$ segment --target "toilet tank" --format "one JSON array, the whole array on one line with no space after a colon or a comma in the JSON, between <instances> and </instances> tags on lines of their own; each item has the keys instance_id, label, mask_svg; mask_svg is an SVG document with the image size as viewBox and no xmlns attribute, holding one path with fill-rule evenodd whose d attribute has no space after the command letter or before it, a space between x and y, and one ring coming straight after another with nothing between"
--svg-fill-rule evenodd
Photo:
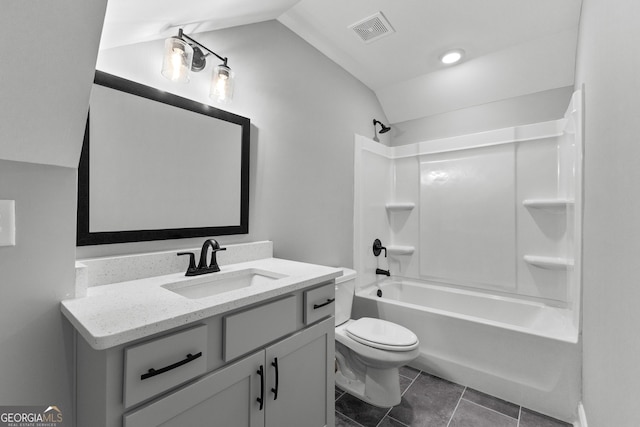
<instances>
[{"instance_id":1,"label":"toilet tank","mask_svg":"<svg viewBox=\"0 0 640 427\"><path fill-rule=\"evenodd\" d=\"M346 268L342 268L343 275L335 279L335 326L339 325L350 319L353 299L355 289L356 271Z\"/></svg>"}]
</instances>

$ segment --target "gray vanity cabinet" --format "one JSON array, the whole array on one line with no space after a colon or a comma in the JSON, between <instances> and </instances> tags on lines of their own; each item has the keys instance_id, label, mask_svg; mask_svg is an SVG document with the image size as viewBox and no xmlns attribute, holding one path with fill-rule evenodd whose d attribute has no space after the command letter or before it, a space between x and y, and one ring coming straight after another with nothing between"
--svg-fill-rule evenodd
<instances>
[{"instance_id":1,"label":"gray vanity cabinet","mask_svg":"<svg viewBox=\"0 0 640 427\"><path fill-rule=\"evenodd\" d=\"M258 367L264 363L264 357L262 353L257 353L220 370L206 376L190 385L130 414L124 416L124 427L148 427L152 426L175 427L215 426L226 427L264 427L264 416L255 401L251 403L250 396L260 396L260 380L256 374Z\"/></svg>"},{"instance_id":2,"label":"gray vanity cabinet","mask_svg":"<svg viewBox=\"0 0 640 427\"><path fill-rule=\"evenodd\" d=\"M266 363L268 367L267 398L265 416L267 427L283 427L290 426L321 427L334 425L334 403L335 398L334 385L334 338L335 324L334 317L329 318L266 349ZM275 398L275 369L274 362L277 358L278 370L277 398Z\"/></svg>"},{"instance_id":3,"label":"gray vanity cabinet","mask_svg":"<svg viewBox=\"0 0 640 427\"><path fill-rule=\"evenodd\" d=\"M200 427L204 425L214 427L318 427L333 426L333 361L334 319L330 318L202 378L170 395L125 416L124 427Z\"/></svg>"},{"instance_id":4,"label":"gray vanity cabinet","mask_svg":"<svg viewBox=\"0 0 640 427\"><path fill-rule=\"evenodd\" d=\"M81 338L77 344L77 427L332 427L335 421L334 404L334 284L332 280L242 308L219 314L168 333L105 350L94 350Z\"/></svg>"}]
</instances>

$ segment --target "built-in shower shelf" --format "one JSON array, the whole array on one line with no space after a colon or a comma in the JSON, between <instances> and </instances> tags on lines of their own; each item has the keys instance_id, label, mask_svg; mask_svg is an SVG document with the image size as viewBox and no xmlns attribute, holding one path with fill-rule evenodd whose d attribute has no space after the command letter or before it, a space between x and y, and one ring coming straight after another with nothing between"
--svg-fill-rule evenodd
<instances>
[{"instance_id":1,"label":"built-in shower shelf","mask_svg":"<svg viewBox=\"0 0 640 427\"><path fill-rule=\"evenodd\" d=\"M414 253L416 247L412 246L391 245L387 247L387 251L389 255L410 255Z\"/></svg>"},{"instance_id":2,"label":"built-in shower shelf","mask_svg":"<svg viewBox=\"0 0 640 427\"><path fill-rule=\"evenodd\" d=\"M541 268L547 269L558 270L565 270L570 267L574 266L574 260L570 258L556 257L551 257L531 255L524 255L524 261L531 265Z\"/></svg>"},{"instance_id":3,"label":"built-in shower shelf","mask_svg":"<svg viewBox=\"0 0 640 427\"><path fill-rule=\"evenodd\" d=\"M415 207L415 203L411 202L390 202L392 203L387 203L385 206L387 210L387 211L391 212L402 211L407 211L411 210Z\"/></svg>"},{"instance_id":4,"label":"built-in shower shelf","mask_svg":"<svg viewBox=\"0 0 640 427\"><path fill-rule=\"evenodd\" d=\"M574 203L574 199L547 198L549 199L525 199L523 202L523 206L531 208L542 209L556 212L564 210L569 206L572 206Z\"/></svg>"}]
</instances>

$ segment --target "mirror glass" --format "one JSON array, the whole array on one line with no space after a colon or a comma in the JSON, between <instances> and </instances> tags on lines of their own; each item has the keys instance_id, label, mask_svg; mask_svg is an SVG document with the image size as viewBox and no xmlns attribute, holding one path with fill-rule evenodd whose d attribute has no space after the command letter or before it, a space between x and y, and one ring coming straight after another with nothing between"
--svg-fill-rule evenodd
<instances>
[{"instance_id":1,"label":"mirror glass","mask_svg":"<svg viewBox=\"0 0 640 427\"><path fill-rule=\"evenodd\" d=\"M248 233L249 119L104 73L97 72L90 100L90 108L79 170L78 197L78 245L88 245Z\"/></svg>"}]
</instances>

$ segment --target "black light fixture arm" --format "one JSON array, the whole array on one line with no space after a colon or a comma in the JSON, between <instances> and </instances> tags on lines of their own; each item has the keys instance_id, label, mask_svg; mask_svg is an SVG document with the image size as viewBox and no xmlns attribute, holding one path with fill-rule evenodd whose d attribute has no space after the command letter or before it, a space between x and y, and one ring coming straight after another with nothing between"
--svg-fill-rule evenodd
<instances>
[{"instance_id":1,"label":"black light fixture arm","mask_svg":"<svg viewBox=\"0 0 640 427\"><path fill-rule=\"evenodd\" d=\"M209 53L213 55L222 61L223 61L224 66L227 66L228 57L223 57L219 55L210 49L203 45L184 33L181 27L178 32L178 38L185 39L203 49Z\"/></svg>"}]
</instances>

